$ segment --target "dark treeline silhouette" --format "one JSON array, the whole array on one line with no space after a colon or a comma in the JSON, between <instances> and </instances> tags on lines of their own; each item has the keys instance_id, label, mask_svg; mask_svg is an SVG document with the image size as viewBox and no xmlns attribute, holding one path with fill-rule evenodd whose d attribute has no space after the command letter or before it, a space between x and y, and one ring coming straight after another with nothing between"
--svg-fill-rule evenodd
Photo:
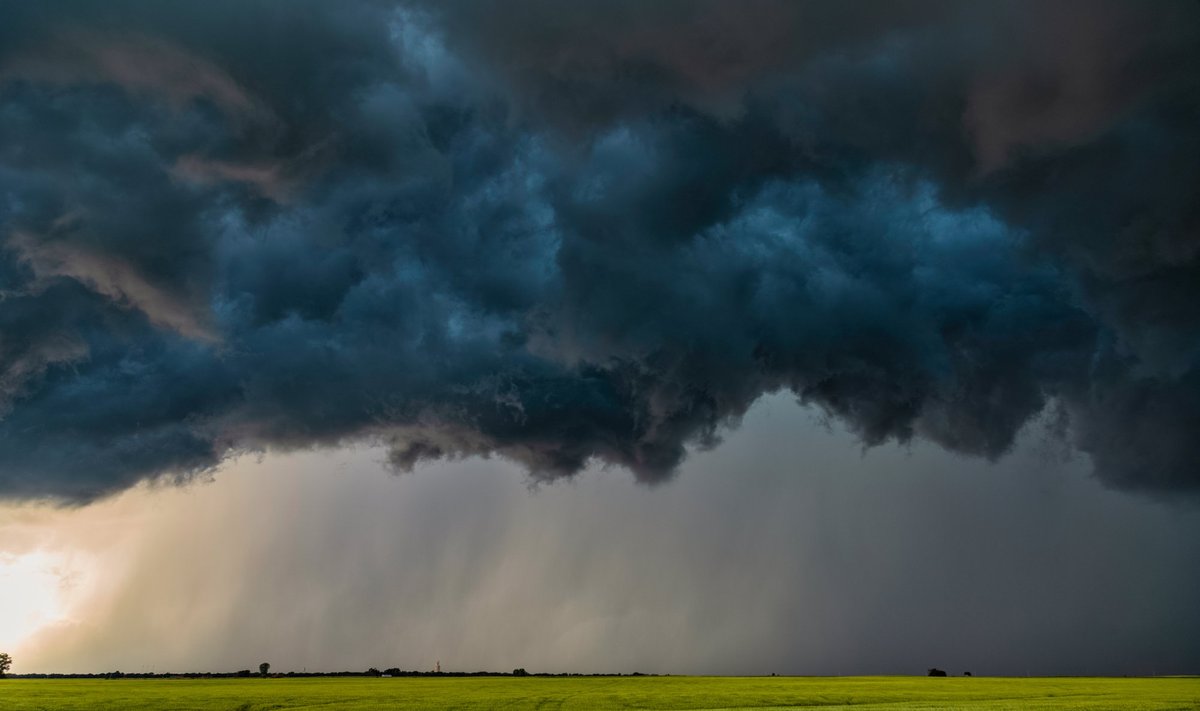
<instances>
[{"instance_id":1,"label":"dark treeline silhouette","mask_svg":"<svg viewBox=\"0 0 1200 711\"><path fill-rule=\"evenodd\" d=\"M538 673L528 672L522 667L511 672L477 671L472 672L403 670L394 666L382 671L373 667L365 671L295 672L261 674L266 678L317 677L507 677L513 676L556 677L598 677L657 676L640 672L626 673ZM119 671L96 673L30 673L6 676L33 679L148 679L249 678L255 675L248 668L233 672L169 672L157 673L151 672L127 673Z\"/></svg>"}]
</instances>

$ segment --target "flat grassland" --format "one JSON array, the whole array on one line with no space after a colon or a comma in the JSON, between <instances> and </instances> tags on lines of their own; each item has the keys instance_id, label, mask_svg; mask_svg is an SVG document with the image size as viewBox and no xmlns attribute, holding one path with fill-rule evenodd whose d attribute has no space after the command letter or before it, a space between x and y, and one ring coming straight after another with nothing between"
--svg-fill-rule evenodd
<instances>
[{"instance_id":1,"label":"flat grassland","mask_svg":"<svg viewBox=\"0 0 1200 711\"><path fill-rule=\"evenodd\" d=\"M296 678L204 679L0 679L0 710L36 711L85 710L173 710L252 711L310 709L463 709L560 709L581 710L630 709L839 709L905 711L932 709L1105 709L1138 711L1200 709L1200 678L1002 678L850 677L828 678L794 677L669 677Z\"/></svg>"}]
</instances>

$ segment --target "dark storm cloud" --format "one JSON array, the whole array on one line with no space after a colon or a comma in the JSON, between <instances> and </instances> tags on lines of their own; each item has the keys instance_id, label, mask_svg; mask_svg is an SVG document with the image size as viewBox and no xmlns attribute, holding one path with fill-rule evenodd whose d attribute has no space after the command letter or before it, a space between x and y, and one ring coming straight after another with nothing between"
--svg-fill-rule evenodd
<instances>
[{"instance_id":1,"label":"dark storm cloud","mask_svg":"<svg viewBox=\"0 0 1200 711\"><path fill-rule=\"evenodd\" d=\"M842 420L868 444L922 437L958 452L1000 457L1023 424L1049 406L1106 483L1164 493L1200 487L1195 433L1200 422L1200 216L1195 207L1200 178L1200 21L1192 3L882 4L867 6L758 0L748 3L469 3L214 3L204 7L125 2L6 6L0 36L0 289L0 490L6 496L87 500L155 475L190 476L246 449L324 446L366 438L387 443L400 468L430 457L498 453L549 479L599 458L653 482L671 474L690 445L709 446L763 393L786 389Z\"/></svg>"}]
</instances>

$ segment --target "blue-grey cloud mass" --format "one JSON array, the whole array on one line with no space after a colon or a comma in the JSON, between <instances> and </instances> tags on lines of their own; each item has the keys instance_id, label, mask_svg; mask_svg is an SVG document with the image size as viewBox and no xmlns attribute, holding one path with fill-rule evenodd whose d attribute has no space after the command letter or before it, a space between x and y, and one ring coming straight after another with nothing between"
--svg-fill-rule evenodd
<instances>
[{"instance_id":1,"label":"blue-grey cloud mass","mask_svg":"<svg viewBox=\"0 0 1200 711\"><path fill-rule=\"evenodd\" d=\"M593 461L620 466L649 483L671 476L690 447L714 445L762 394L786 390L837 419L866 445L920 439L970 456L1003 457L1021 426L1041 414L1083 454L1106 485L1167 496L1200 490L1200 112L1200 11L1193 2L890 3L694 2L211 2L116 2L0 3L0 497L85 502L154 477L186 479L240 452L318 447L365 441L386 446L395 467L460 455L503 455L542 480L569 475Z\"/></svg>"}]
</instances>

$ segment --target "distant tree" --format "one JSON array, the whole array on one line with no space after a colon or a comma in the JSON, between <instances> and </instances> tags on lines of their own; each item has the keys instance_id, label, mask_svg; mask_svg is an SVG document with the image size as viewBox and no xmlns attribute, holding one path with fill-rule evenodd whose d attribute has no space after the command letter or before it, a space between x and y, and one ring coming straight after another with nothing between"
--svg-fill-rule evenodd
<instances>
[{"instance_id":1,"label":"distant tree","mask_svg":"<svg viewBox=\"0 0 1200 711\"><path fill-rule=\"evenodd\" d=\"M381 675L379 668L371 667L364 673L369 676L373 676L377 677Z\"/></svg>"},{"instance_id":2,"label":"distant tree","mask_svg":"<svg viewBox=\"0 0 1200 711\"><path fill-rule=\"evenodd\" d=\"M928 676L933 677L944 677L948 674L943 670L935 668L930 668L928 671Z\"/></svg>"},{"instance_id":3,"label":"distant tree","mask_svg":"<svg viewBox=\"0 0 1200 711\"><path fill-rule=\"evenodd\" d=\"M251 672L248 668L243 670L236 671L236 677L247 677L251 676Z\"/></svg>"},{"instance_id":4,"label":"distant tree","mask_svg":"<svg viewBox=\"0 0 1200 711\"><path fill-rule=\"evenodd\" d=\"M11 668L12 660L11 656L8 653L0 652L0 677L3 677L7 671Z\"/></svg>"},{"instance_id":5,"label":"distant tree","mask_svg":"<svg viewBox=\"0 0 1200 711\"><path fill-rule=\"evenodd\" d=\"M270 663L264 662L259 664L259 669L260 673L263 677L267 676L270 667Z\"/></svg>"},{"instance_id":6,"label":"distant tree","mask_svg":"<svg viewBox=\"0 0 1200 711\"><path fill-rule=\"evenodd\" d=\"M518 668L513 670L512 675L515 676L528 676L528 672L523 668Z\"/></svg>"}]
</instances>

